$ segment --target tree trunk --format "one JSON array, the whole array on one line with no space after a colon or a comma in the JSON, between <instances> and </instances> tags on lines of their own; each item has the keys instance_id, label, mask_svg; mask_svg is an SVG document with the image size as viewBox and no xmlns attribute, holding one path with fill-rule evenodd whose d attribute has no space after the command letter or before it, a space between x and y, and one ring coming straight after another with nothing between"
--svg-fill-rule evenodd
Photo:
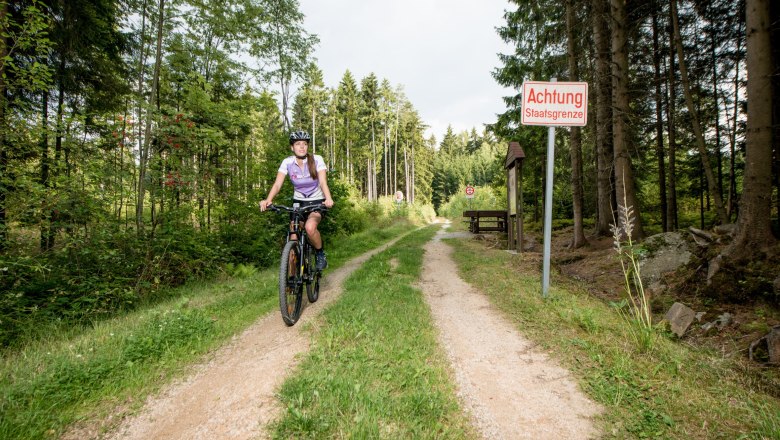
<instances>
[{"instance_id":1,"label":"tree trunk","mask_svg":"<svg viewBox=\"0 0 780 440\"><path fill-rule=\"evenodd\" d=\"M699 193L700 215L700 228L705 230L705 200L704 202L705 189L703 174L702 165L700 161L699 168L698 178L699 182Z\"/></svg>"},{"instance_id":2,"label":"tree trunk","mask_svg":"<svg viewBox=\"0 0 780 440\"><path fill-rule=\"evenodd\" d=\"M740 74L740 60L738 56L735 60L733 90L734 90L733 103L733 119L731 120L729 138L730 157L729 162L729 182L727 208L727 214L730 220L734 211L736 192L736 165L735 161L736 147L736 137L738 124L739 104ZM736 53L741 52L741 38L736 38ZM738 31L741 35L741 25L740 23ZM728 111L726 108L726 113L728 116Z\"/></svg>"},{"instance_id":3,"label":"tree trunk","mask_svg":"<svg viewBox=\"0 0 780 440\"><path fill-rule=\"evenodd\" d=\"M331 170L335 169L336 165L335 146L335 117L330 118L330 132L328 137L329 143L328 147L329 151L329 159L328 163Z\"/></svg>"},{"instance_id":4,"label":"tree trunk","mask_svg":"<svg viewBox=\"0 0 780 440\"><path fill-rule=\"evenodd\" d=\"M136 137L138 141L138 152L139 162L138 166L133 167L133 173L134 183L136 191L141 190L140 167L142 160L144 148L143 125L140 121L143 121L144 93L145 69L145 61L147 53L146 34L146 25L148 0L144 0L142 6L141 13L142 23L139 41L138 80L136 125L138 129ZM139 217L136 215L136 230L140 235ZM138 207L138 199L139 195L137 193L136 198L136 214ZM129 195L128 200L128 208L131 204Z\"/></svg>"},{"instance_id":5,"label":"tree trunk","mask_svg":"<svg viewBox=\"0 0 780 440\"><path fill-rule=\"evenodd\" d=\"M748 112L746 136L746 150L743 192L741 199L737 227L737 234L732 244L723 252L726 256L736 259L747 258L767 249L775 243L770 224L771 216L772 120L772 87L771 78L772 72L771 45L769 29L770 25L770 9L769 0L746 0L746 46L748 79L747 86Z\"/></svg>"},{"instance_id":6,"label":"tree trunk","mask_svg":"<svg viewBox=\"0 0 780 440\"><path fill-rule=\"evenodd\" d=\"M414 145L412 142L411 149L411 192L409 202L414 204L415 200L415 162Z\"/></svg>"},{"instance_id":7,"label":"tree trunk","mask_svg":"<svg viewBox=\"0 0 780 440\"><path fill-rule=\"evenodd\" d=\"M718 218L721 224L727 224L728 220L722 199L717 189L717 182L714 175L705 143L702 130L696 109L694 104L685 62L683 54L683 50L678 21L677 7L676 6L677 0L671 0L670 4L672 25L676 50L678 59L685 100L692 120L693 130L695 135L697 147L700 154L703 169L707 179L708 192L713 195Z\"/></svg>"},{"instance_id":8,"label":"tree trunk","mask_svg":"<svg viewBox=\"0 0 780 440\"><path fill-rule=\"evenodd\" d=\"M7 89L5 79L6 75L5 70L5 61L0 64L0 251L5 251L8 247L8 236L6 204L7 196L9 191L7 179L7 171L9 158L5 139L6 127ZM7 42L7 37L0 35L0 60L5 59L8 53ZM3 2L0 6L0 22L5 22L8 12L8 2Z\"/></svg>"},{"instance_id":9,"label":"tree trunk","mask_svg":"<svg viewBox=\"0 0 780 440\"><path fill-rule=\"evenodd\" d=\"M770 16L770 41L774 43L771 48L773 64L772 87L772 123L773 131L772 140L773 150L775 154L777 168L775 174L777 189L777 218L780 222L780 44L776 43L780 40L780 5L778 1L770 1Z\"/></svg>"},{"instance_id":10,"label":"tree trunk","mask_svg":"<svg viewBox=\"0 0 780 440\"><path fill-rule=\"evenodd\" d=\"M58 89L58 96L56 122L55 149L55 155L52 163L55 174L61 170L60 159L63 149L62 147L64 134L63 130L64 118L64 103L65 87L64 83L65 59L63 54L61 57L57 73ZM54 247L57 229L58 213L55 209L51 209L48 218L48 225L45 238L41 237L42 250L49 250ZM69 168L66 166L66 174L69 178ZM68 160L66 156L66 164Z\"/></svg>"},{"instance_id":11,"label":"tree trunk","mask_svg":"<svg viewBox=\"0 0 780 440\"><path fill-rule=\"evenodd\" d=\"M378 200L377 179L376 180L377 174L375 164L377 156L376 154L376 150L375 127L373 119L371 122L371 144L372 152L370 173L371 185L371 200Z\"/></svg>"},{"instance_id":12,"label":"tree trunk","mask_svg":"<svg viewBox=\"0 0 780 440\"><path fill-rule=\"evenodd\" d=\"M405 199L408 203L410 199L410 184L409 186L410 178L410 172L408 160L407 149L405 146L404 151L404 174L405 178L404 182L405 194Z\"/></svg>"},{"instance_id":13,"label":"tree trunk","mask_svg":"<svg viewBox=\"0 0 780 440\"><path fill-rule=\"evenodd\" d=\"M715 149L717 168L717 183L718 193L722 201L723 198L723 175L722 162L721 139L720 109L719 104L719 97L720 93L718 84L717 65L717 58L715 36L711 33L711 51L712 73L712 78L713 96L715 112ZM728 218L728 210L726 213Z\"/></svg>"},{"instance_id":14,"label":"tree trunk","mask_svg":"<svg viewBox=\"0 0 780 440\"><path fill-rule=\"evenodd\" d=\"M676 127L675 122L676 102L675 69L674 53L671 49L669 54L667 107L667 114L668 136L669 147L668 166L668 190L667 195L668 199L667 224L669 229L673 231L678 229L678 215L676 191Z\"/></svg>"},{"instance_id":15,"label":"tree trunk","mask_svg":"<svg viewBox=\"0 0 780 440\"><path fill-rule=\"evenodd\" d=\"M389 195L389 183L388 179L389 175L388 170L388 147L389 143L388 136L388 125L387 121L384 121L383 128L383 176L384 194L385 196Z\"/></svg>"},{"instance_id":16,"label":"tree trunk","mask_svg":"<svg viewBox=\"0 0 780 440\"><path fill-rule=\"evenodd\" d=\"M612 76L613 94L612 99L614 112L613 117L613 143L615 166L615 179L618 204L633 208L634 216L627 220L632 223L630 230L632 240L638 240L644 237L644 233L641 219L641 210L636 198L634 174L632 163L627 146L627 139L628 116L630 111L628 92L628 42L626 28L627 21L626 0L611 0L611 10L613 19L612 40ZM621 227L627 226L619 223ZM624 219L618 219L620 223Z\"/></svg>"},{"instance_id":17,"label":"tree trunk","mask_svg":"<svg viewBox=\"0 0 780 440\"><path fill-rule=\"evenodd\" d=\"M574 223L573 240L571 244L571 248L579 248L587 244L583 228L583 187L582 170L581 131L580 127L570 127L570 156L572 172L571 177L573 204L573 219ZM574 0L567 0L566 7L567 44L568 54L568 64L570 81L577 81L579 76L577 65L577 59L574 30L575 22Z\"/></svg>"},{"instance_id":18,"label":"tree trunk","mask_svg":"<svg viewBox=\"0 0 780 440\"><path fill-rule=\"evenodd\" d=\"M312 108L312 154L316 154L316 113L315 111L316 107L313 103Z\"/></svg>"},{"instance_id":19,"label":"tree trunk","mask_svg":"<svg viewBox=\"0 0 780 440\"><path fill-rule=\"evenodd\" d=\"M593 33L596 52L596 78L595 82L596 94L596 121L594 125L595 133L597 164L597 213L596 234L601 235L610 235L610 224L613 218L612 200L613 162L613 153L611 140L612 110L610 59L610 47L607 5L606 0L592 0L593 16Z\"/></svg>"},{"instance_id":20,"label":"tree trunk","mask_svg":"<svg viewBox=\"0 0 780 440\"><path fill-rule=\"evenodd\" d=\"M396 104L396 113L395 136L394 148L393 169L393 194L398 191L397 173L398 169L398 164L397 160L398 152L399 121L399 112L400 100Z\"/></svg>"},{"instance_id":21,"label":"tree trunk","mask_svg":"<svg viewBox=\"0 0 780 440\"><path fill-rule=\"evenodd\" d=\"M124 149L126 136L127 124L130 109L129 108L129 98L126 98L125 110L123 116L122 131L120 135L117 152L119 156L118 165L117 187L119 192L116 208L117 222L121 222L122 208L124 204Z\"/></svg>"},{"instance_id":22,"label":"tree trunk","mask_svg":"<svg viewBox=\"0 0 780 440\"><path fill-rule=\"evenodd\" d=\"M365 187L366 191L366 196L368 200L368 201L372 201L372 191L370 187L371 181L370 175L371 161L372 160L368 159L366 161L366 183Z\"/></svg>"},{"instance_id":23,"label":"tree trunk","mask_svg":"<svg viewBox=\"0 0 780 440\"><path fill-rule=\"evenodd\" d=\"M41 128L42 132L40 144L41 164L41 172L40 181L43 192L43 205L41 211L40 236L40 248L41 252L48 251L51 247L51 228L52 212L47 210L49 191L49 185L50 181L49 176L50 169L49 156L49 139L48 135L49 131L48 111L49 105L49 91L47 90L42 93L42 119Z\"/></svg>"},{"instance_id":24,"label":"tree trunk","mask_svg":"<svg viewBox=\"0 0 780 440\"><path fill-rule=\"evenodd\" d=\"M353 182L353 169L350 155L351 137L349 134L350 132L350 120L347 115L346 122L346 163L347 169L348 181L351 185Z\"/></svg>"},{"instance_id":25,"label":"tree trunk","mask_svg":"<svg viewBox=\"0 0 780 440\"><path fill-rule=\"evenodd\" d=\"M139 164L139 170L138 189L136 211L136 224L138 235L143 235L144 224L143 213L146 188L146 170L151 143L152 115L157 102L159 83L159 79L162 57L162 43L164 23L164 8L165 0L159 0L158 21L155 64L153 75L153 81L149 107L147 113L143 143L142 149L140 153Z\"/></svg>"},{"instance_id":26,"label":"tree trunk","mask_svg":"<svg viewBox=\"0 0 780 440\"><path fill-rule=\"evenodd\" d=\"M732 123L731 132L729 136L729 146L730 150L729 165L729 183L727 207L727 212L730 222L734 209L734 200L736 196L736 164L735 162L736 146L737 119L739 102L738 96L739 92L739 62L737 59L735 70L734 93L734 117Z\"/></svg>"},{"instance_id":27,"label":"tree trunk","mask_svg":"<svg viewBox=\"0 0 780 440\"><path fill-rule=\"evenodd\" d=\"M658 11L654 11L652 18L653 46L653 56L655 88L656 134L656 151L658 162L658 173L662 227L663 232L669 232L666 186L666 179L664 153L665 152L663 134L664 127L662 101L663 103L661 86L662 80L660 64L661 57L659 39L658 21L657 16Z\"/></svg>"}]
</instances>

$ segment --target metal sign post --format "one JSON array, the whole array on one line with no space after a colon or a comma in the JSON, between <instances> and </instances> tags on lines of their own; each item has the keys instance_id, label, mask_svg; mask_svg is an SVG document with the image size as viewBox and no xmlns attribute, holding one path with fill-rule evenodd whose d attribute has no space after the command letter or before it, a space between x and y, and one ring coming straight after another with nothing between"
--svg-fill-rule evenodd
<instances>
[{"instance_id":1,"label":"metal sign post","mask_svg":"<svg viewBox=\"0 0 780 440\"><path fill-rule=\"evenodd\" d=\"M469 211L470 210L472 206L472 201L474 197L475 190L473 186L469 185L467 185L465 189L465 196L468 200Z\"/></svg>"},{"instance_id":2,"label":"metal sign post","mask_svg":"<svg viewBox=\"0 0 780 440\"><path fill-rule=\"evenodd\" d=\"M551 235L552 211L553 178L554 174L554 154L555 132L554 126L549 126L548 131L547 162L546 167L545 209L544 232L543 265L542 295L545 299L548 295L550 282ZM554 82L555 78L550 80Z\"/></svg>"},{"instance_id":3,"label":"metal sign post","mask_svg":"<svg viewBox=\"0 0 780 440\"><path fill-rule=\"evenodd\" d=\"M542 285L542 294L544 298L548 297L550 284L550 267L552 216L552 197L553 191L555 126L585 126L587 122L587 97L588 85L584 82L567 82L557 83L557 78L551 78L549 82L527 81L523 83L523 89L521 123L525 125L542 125L548 127L548 138L545 197L544 236Z\"/></svg>"}]
</instances>

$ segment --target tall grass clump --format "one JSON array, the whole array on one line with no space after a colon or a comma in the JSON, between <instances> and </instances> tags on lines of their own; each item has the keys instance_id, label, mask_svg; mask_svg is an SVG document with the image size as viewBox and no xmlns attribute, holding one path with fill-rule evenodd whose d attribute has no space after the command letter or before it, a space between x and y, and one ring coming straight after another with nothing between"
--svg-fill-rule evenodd
<instances>
[{"instance_id":1,"label":"tall grass clump","mask_svg":"<svg viewBox=\"0 0 780 440\"><path fill-rule=\"evenodd\" d=\"M633 207L627 205L624 199L624 205L618 205L618 221L610 226L614 241L614 248L618 255L625 283L626 301L628 308L627 314L622 307L618 309L629 324L630 333L641 350L646 351L652 348L655 332L653 327L648 295L646 293L642 281L637 249L632 239L632 235L635 218Z\"/></svg>"}]
</instances>

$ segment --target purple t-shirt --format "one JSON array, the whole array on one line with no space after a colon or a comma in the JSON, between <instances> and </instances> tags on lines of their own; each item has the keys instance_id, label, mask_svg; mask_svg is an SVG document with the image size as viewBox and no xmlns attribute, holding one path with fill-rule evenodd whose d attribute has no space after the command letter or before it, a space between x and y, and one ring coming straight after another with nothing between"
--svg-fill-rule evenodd
<instances>
[{"instance_id":1,"label":"purple t-shirt","mask_svg":"<svg viewBox=\"0 0 780 440\"><path fill-rule=\"evenodd\" d=\"M283 160L277 172L287 175L290 179L293 185L294 191L293 199L302 201L319 200L324 199L324 195L318 181L317 176L311 176L306 159L303 162L303 166L299 166L296 160L295 156L289 156ZM328 169L322 157L318 155L314 155L315 167L317 172Z\"/></svg>"}]
</instances>

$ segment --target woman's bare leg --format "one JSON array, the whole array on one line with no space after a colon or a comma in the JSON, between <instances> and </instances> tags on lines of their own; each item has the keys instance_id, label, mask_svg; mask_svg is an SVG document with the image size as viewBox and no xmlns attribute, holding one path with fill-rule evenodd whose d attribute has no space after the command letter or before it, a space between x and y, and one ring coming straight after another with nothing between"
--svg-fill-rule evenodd
<instances>
[{"instance_id":1,"label":"woman's bare leg","mask_svg":"<svg viewBox=\"0 0 780 440\"><path fill-rule=\"evenodd\" d=\"M318 225L322 218L319 212L312 212L309 216L305 224L305 227L310 244L316 249L321 249L323 244L321 236L318 230Z\"/></svg>"}]
</instances>

